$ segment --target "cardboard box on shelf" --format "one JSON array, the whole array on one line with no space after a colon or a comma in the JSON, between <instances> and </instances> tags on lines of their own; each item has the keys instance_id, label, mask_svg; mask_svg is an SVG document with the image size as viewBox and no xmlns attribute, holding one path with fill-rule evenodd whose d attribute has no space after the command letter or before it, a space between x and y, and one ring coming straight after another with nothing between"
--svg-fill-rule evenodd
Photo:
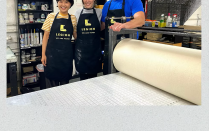
<instances>
[{"instance_id":1,"label":"cardboard box on shelf","mask_svg":"<svg viewBox=\"0 0 209 131\"><path fill-rule=\"evenodd\" d=\"M186 30L197 30L201 31L201 26L193 26L183 25L185 26L180 26L177 28L184 28Z\"/></svg>"},{"instance_id":2,"label":"cardboard box on shelf","mask_svg":"<svg viewBox=\"0 0 209 131\"><path fill-rule=\"evenodd\" d=\"M23 81L22 79L23 85L24 87L26 84L33 83L37 82L37 74L31 74L23 76Z\"/></svg>"},{"instance_id":3,"label":"cardboard box on shelf","mask_svg":"<svg viewBox=\"0 0 209 131\"><path fill-rule=\"evenodd\" d=\"M162 39L162 34L156 33L147 33L147 36L146 36L148 40L154 40L152 41L159 40L161 37Z\"/></svg>"},{"instance_id":4,"label":"cardboard box on shelf","mask_svg":"<svg viewBox=\"0 0 209 131\"><path fill-rule=\"evenodd\" d=\"M34 71L33 66L28 66L30 67L23 67L23 72L25 73Z\"/></svg>"}]
</instances>

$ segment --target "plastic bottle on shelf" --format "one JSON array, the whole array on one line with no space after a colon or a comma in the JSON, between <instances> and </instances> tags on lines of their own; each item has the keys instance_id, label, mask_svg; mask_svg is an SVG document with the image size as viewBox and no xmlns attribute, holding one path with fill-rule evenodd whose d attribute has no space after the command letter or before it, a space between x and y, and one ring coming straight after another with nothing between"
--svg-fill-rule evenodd
<instances>
[{"instance_id":1,"label":"plastic bottle on shelf","mask_svg":"<svg viewBox=\"0 0 209 131\"><path fill-rule=\"evenodd\" d=\"M43 35L42 31L40 31L40 43L42 46Z\"/></svg>"},{"instance_id":2,"label":"plastic bottle on shelf","mask_svg":"<svg viewBox=\"0 0 209 131\"><path fill-rule=\"evenodd\" d=\"M32 45L31 44L31 35L29 29L28 30L28 46Z\"/></svg>"},{"instance_id":3,"label":"plastic bottle on shelf","mask_svg":"<svg viewBox=\"0 0 209 131\"><path fill-rule=\"evenodd\" d=\"M166 27L172 27L172 19L170 15L170 13L168 13L168 16L166 22Z\"/></svg>"},{"instance_id":4,"label":"plastic bottle on shelf","mask_svg":"<svg viewBox=\"0 0 209 131\"><path fill-rule=\"evenodd\" d=\"M164 14L161 15L160 23L160 27L163 27L164 25Z\"/></svg>"},{"instance_id":5,"label":"plastic bottle on shelf","mask_svg":"<svg viewBox=\"0 0 209 131\"><path fill-rule=\"evenodd\" d=\"M39 29L36 29L36 38L37 38L36 43L37 45L41 44L39 42Z\"/></svg>"},{"instance_id":6,"label":"plastic bottle on shelf","mask_svg":"<svg viewBox=\"0 0 209 131\"><path fill-rule=\"evenodd\" d=\"M25 47L25 45L24 34L23 29L20 29L20 39L21 47Z\"/></svg>"},{"instance_id":7,"label":"plastic bottle on shelf","mask_svg":"<svg viewBox=\"0 0 209 131\"><path fill-rule=\"evenodd\" d=\"M172 27L177 27L177 14L173 14Z\"/></svg>"},{"instance_id":8,"label":"plastic bottle on shelf","mask_svg":"<svg viewBox=\"0 0 209 131\"><path fill-rule=\"evenodd\" d=\"M28 34L26 28L25 31L25 47L28 47Z\"/></svg>"},{"instance_id":9,"label":"plastic bottle on shelf","mask_svg":"<svg viewBox=\"0 0 209 131\"><path fill-rule=\"evenodd\" d=\"M31 30L31 46L34 46L34 35L32 29Z\"/></svg>"},{"instance_id":10,"label":"plastic bottle on shelf","mask_svg":"<svg viewBox=\"0 0 209 131\"><path fill-rule=\"evenodd\" d=\"M37 44L36 40L37 42L36 32L34 28L34 35L33 33L34 37L34 46L38 45Z\"/></svg>"}]
</instances>

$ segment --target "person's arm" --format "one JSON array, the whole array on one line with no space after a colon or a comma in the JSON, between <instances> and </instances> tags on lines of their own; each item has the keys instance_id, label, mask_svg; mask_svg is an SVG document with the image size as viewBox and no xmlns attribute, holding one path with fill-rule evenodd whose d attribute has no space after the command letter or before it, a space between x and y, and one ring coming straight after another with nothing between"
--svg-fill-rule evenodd
<instances>
[{"instance_id":1,"label":"person's arm","mask_svg":"<svg viewBox=\"0 0 209 131\"><path fill-rule=\"evenodd\" d=\"M105 19L107 15L108 9L110 2L111 1L107 1L104 5L103 9L102 10L101 24L101 31L105 29Z\"/></svg>"},{"instance_id":2,"label":"person's arm","mask_svg":"<svg viewBox=\"0 0 209 131\"><path fill-rule=\"evenodd\" d=\"M49 32L48 31L44 31L44 35L42 43L42 59L41 60L43 65L46 66L46 55L45 52L46 54L46 49L49 37Z\"/></svg>"},{"instance_id":3,"label":"person's arm","mask_svg":"<svg viewBox=\"0 0 209 131\"><path fill-rule=\"evenodd\" d=\"M73 32L73 36L76 41L77 38L77 32Z\"/></svg>"},{"instance_id":4,"label":"person's arm","mask_svg":"<svg viewBox=\"0 0 209 131\"><path fill-rule=\"evenodd\" d=\"M115 23L114 25L110 27L113 31L119 31L123 28L128 29L130 29L143 26L145 23L145 17L143 5L141 1L139 0L129 0L130 10L131 8L131 14L134 18L134 19L130 21L123 24L119 23Z\"/></svg>"},{"instance_id":5,"label":"person's arm","mask_svg":"<svg viewBox=\"0 0 209 131\"><path fill-rule=\"evenodd\" d=\"M130 21L123 24L121 23L117 23L117 22L113 24L115 25L110 26L110 29L114 30L112 31L116 31L120 32L119 31L124 28L125 29L130 29L143 26L145 23L145 17L144 12L140 11L134 14L134 19Z\"/></svg>"},{"instance_id":6,"label":"person's arm","mask_svg":"<svg viewBox=\"0 0 209 131\"><path fill-rule=\"evenodd\" d=\"M101 22L101 31L105 29L105 22Z\"/></svg>"}]
</instances>

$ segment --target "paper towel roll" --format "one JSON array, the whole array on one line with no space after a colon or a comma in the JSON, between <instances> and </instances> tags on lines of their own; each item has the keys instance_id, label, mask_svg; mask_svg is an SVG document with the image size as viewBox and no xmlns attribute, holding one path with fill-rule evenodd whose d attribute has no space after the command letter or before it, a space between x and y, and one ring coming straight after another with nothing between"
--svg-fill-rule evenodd
<instances>
[{"instance_id":1,"label":"paper towel roll","mask_svg":"<svg viewBox=\"0 0 209 131\"><path fill-rule=\"evenodd\" d=\"M189 101L196 104L201 105L201 50L192 49L161 44L150 42L143 41L130 39L125 39L118 43L118 44L115 48L113 54L113 61L115 68L119 71L142 81L172 94Z\"/></svg>"}]
</instances>

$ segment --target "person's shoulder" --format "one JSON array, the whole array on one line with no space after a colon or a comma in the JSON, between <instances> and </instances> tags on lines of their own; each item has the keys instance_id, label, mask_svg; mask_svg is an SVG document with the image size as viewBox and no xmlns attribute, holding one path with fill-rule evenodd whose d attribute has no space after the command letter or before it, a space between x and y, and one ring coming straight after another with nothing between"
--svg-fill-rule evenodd
<instances>
[{"instance_id":1,"label":"person's shoulder","mask_svg":"<svg viewBox=\"0 0 209 131\"><path fill-rule=\"evenodd\" d=\"M76 16L71 14L72 15L70 15L72 20L76 20Z\"/></svg>"},{"instance_id":2,"label":"person's shoulder","mask_svg":"<svg viewBox=\"0 0 209 131\"><path fill-rule=\"evenodd\" d=\"M109 7L110 1L111 0L107 1L104 5L103 9L105 9Z\"/></svg>"},{"instance_id":3,"label":"person's shoulder","mask_svg":"<svg viewBox=\"0 0 209 131\"><path fill-rule=\"evenodd\" d=\"M140 0L128 0L129 4L132 5L133 5L134 2L135 4L138 3L142 3L142 1Z\"/></svg>"},{"instance_id":4,"label":"person's shoulder","mask_svg":"<svg viewBox=\"0 0 209 131\"><path fill-rule=\"evenodd\" d=\"M55 17L56 13L53 12L48 15L50 17Z\"/></svg>"},{"instance_id":5,"label":"person's shoulder","mask_svg":"<svg viewBox=\"0 0 209 131\"><path fill-rule=\"evenodd\" d=\"M71 18L76 18L76 16L72 14L70 14Z\"/></svg>"},{"instance_id":6,"label":"person's shoulder","mask_svg":"<svg viewBox=\"0 0 209 131\"><path fill-rule=\"evenodd\" d=\"M109 5L111 1L112 0L107 1L104 5L105 7L105 5Z\"/></svg>"}]
</instances>

